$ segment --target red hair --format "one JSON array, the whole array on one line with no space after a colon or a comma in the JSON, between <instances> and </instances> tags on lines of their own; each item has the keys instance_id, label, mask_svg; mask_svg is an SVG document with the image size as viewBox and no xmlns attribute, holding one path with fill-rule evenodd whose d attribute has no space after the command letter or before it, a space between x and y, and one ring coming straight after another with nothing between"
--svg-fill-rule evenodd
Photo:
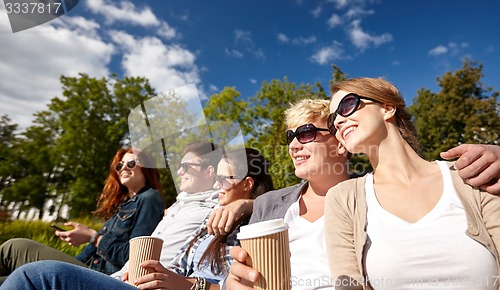
<instances>
[{"instance_id":1,"label":"red hair","mask_svg":"<svg viewBox=\"0 0 500 290\"><path fill-rule=\"evenodd\" d=\"M119 204L128 196L128 188L120 182L118 174L115 169L116 165L120 162L125 154L130 153L135 155L140 162L137 166L139 167L145 178L146 187L153 188L161 193L160 176L158 168L147 168L140 165L143 164L153 164L150 156L145 152L130 148L122 148L117 151L110 165L108 177L106 179L104 187L101 194L98 199L97 204L97 209L93 212L96 216L101 217L106 220L113 216L116 212Z\"/></svg>"}]
</instances>

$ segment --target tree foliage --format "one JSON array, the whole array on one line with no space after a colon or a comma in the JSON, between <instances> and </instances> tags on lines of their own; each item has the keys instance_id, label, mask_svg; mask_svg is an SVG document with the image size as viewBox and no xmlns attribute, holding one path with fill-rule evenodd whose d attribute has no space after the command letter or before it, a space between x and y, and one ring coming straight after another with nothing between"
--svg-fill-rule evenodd
<instances>
[{"instance_id":1,"label":"tree foliage","mask_svg":"<svg viewBox=\"0 0 500 290\"><path fill-rule=\"evenodd\" d=\"M12 164L15 164L15 181L1 191L2 202L15 202L21 211L25 208L35 208L39 210L39 216L43 216L43 209L47 199L56 199L58 210L62 204L70 204L70 217L87 216L95 208L97 199L101 191L108 173L111 159L119 148L129 144L127 117L131 109L156 94L145 78L128 78L120 79L116 77L97 79L81 73L78 77L61 77L62 96L51 99L47 110L36 113L34 124L25 131L15 145L10 150L13 155ZM172 181L164 177L166 187L172 186Z\"/></svg>"},{"instance_id":2,"label":"tree foliage","mask_svg":"<svg viewBox=\"0 0 500 290\"><path fill-rule=\"evenodd\" d=\"M418 91L413 103L409 108L414 120L423 149L423 156L429 160L439 159L439 153L459 144L467 143L500 144L499 130L500 126L499 106L497 100L499 93L493 92L491 88L486 87L481 83L483 65L466 59L463 63L462 68L454 72L448 72L437 78L437 82L441 89L439 93L434 93L427 89L423 88Z\"/></svg>"},{"instance_id":3,"label":"tree foliage","mask_svg":"<svg viewBox=\"0 0 500 290\"><path fill-rule=\"evenodd\" d=\"M0 117L0 193L11 181L13 177L12 172L15 168L12 161L12 148L17 141L17 137L15 133L17 129L17 124L11 124L10 118L6 115Z\"/></svg>"},{"instance_id":4,"label":"tree foliage","mask_svg":"<svg viewBox=\"0 0 500 290\"><path fill-rule=\"evenodd\" d=\"M328 98L319 82L313 86L308 84L297 84L289 81L286 76L283 80L273 80L269 82L263 82L261 89L255 96L248 97L248 101L240 99L240 93L233 88L224 88L221 93L212 95L205 105L204 112L210 120L234 121L239 124L247 139L246 146L258 149L270 162L270 172L273 178L274 186L280 188L297 183L298 179L294 174L293 164L288 154L288 147L286 143L285 132L287 128L284 117L284 112L290 105L304 98Z\"/></svg>"}]
</instances>

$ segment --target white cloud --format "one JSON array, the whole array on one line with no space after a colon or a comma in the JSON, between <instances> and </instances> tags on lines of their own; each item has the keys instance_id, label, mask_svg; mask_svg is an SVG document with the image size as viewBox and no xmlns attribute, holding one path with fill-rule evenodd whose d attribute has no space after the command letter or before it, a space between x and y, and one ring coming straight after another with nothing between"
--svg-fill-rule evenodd
<instances>
[{"instance_id":1,"label":"white cloud","mask_svg":"<svg viewBox=\"0 0 500 290\"><path fill-rule=\"evenodd\" d=\"M128 48L132 48L135 44L136 42L135 38L131 35L122 31L112 30L108 33L110 36L112 41Z\"/></svg>"},{"instance_id":2,"label":"white cloud","mask_svg":"<svg viewBox=\"0 0 500 290\"><path fill-rule=\"evenodd\" d=\"M99 38L98 34L98 30L100 26L97 22L85 18L80 16L73 17L63 17L55 19L52 24L57 27L65 27L68 29L76 29L82 34L86 35L93 38Z\"/></svg>"},{"instance_id":3,"label":"white cloud","mask_svg":"<svg viewBox=\"0 0 500 290\"><path fill-rule=\"evenodd\" d=\"M110 31L111 38L123 49L123 54L122 65L125 75L146 77L150 82L152 86L156 88L158 92L166 92L170 90L187 84L200 82L199 70L195 63L196 56L188 50L177 44L166 45L159 39L155 37L148 37L136 38L125 32L119 31Z\"/></svg>"},{"instance_id":4,"label":"white cloud","mask_svg":"<svg viewBox=\"0 0 500 290\"><path fill-rule=\"evenodd\" d=\"M366 15L370 15L374 14L374 11L372 10L365 10L360 7L352 7L346 12L345 16L349 19L359 18Z\"/></svg>"},{"instance_id":5,"label":"white cloud","mask_svg":"<svg viewBox=\"0 0 500 290\"><path fill-rule=\"evenodd\" d=\"M343 8L348 5L349 1L347 0L328 0L328 2L332 2L335 3L336 7L339 9Z\"/></svg>"},{"instance_id":6,"label":"white cloud","mask_svg":"<svg viewBox=\"0 0 500 290\"><path fill-rule=\"evenodd\" d=\"M320 15L322 11L322 7L321 6L317 6L316 8L310 11L310 12L313 16L313 18L318 18Z\"/></svg>"},{"instance_id":7,"label":"white cloud","mask_svg":"<svg viewBox=\"0 0 500 290\"><path fill-rule=\"evenodd\" d=\"M463 42L459 44L458 44L454 42L450 42L446 45L439 45L428 52L429 55L434 56L448 54L454 57L460 56L465 57L463 54L464 54L463 49L469 48L469 44L467 42Z\"/></svg>"},{"instance_id":8,"label":"white cloud","mask_svg":"<svg viewBox=\"0 0 500 290\"><path fill-rule=\"evenodd\" d=\"M333 29L342 26L345 31L347 37L354 46L361 52L371 47L377 47L385 43L393 41L392 35L388 33L371 34L361 27L361 20L365 17L376 14L374 10L364 8L368 5L376 2L379 0L327 0L327 2L334 3L336 10L326 22L328 28Z\"/></svg>"},{"instance_id":9,"label":"white cloud","mask_svg":"<svg viewBox=\"0 0 500 290\"><path fill-rule=\"evenodd\" d=\"M429 55L434 56L445 54L448 52L448 48L442 45L440 45L434 48L429 51Z\"/></svg>"},{"instance_id":10,"label":"white cloud","mask_svg":"<svg viewBox=\"0 0 500 290\"><path fill-rule=\"evenodd\" d=\"M235 29L234 32L235 38L234 42L236 46L240 46L242 47L248 52L255 57L259 59L265 59L266 57L264 52L262 48L256 48L256 46L252 38L252 32L239 29ZM244 55L240 54L231 54L234 58L234 56L238 56L242 57ZM227 55L228 51L232 53L236 51L237 50L227 50L226 48L226 53Z\"/></svg>"},{"instance_id":11,"label":"white cloud","mask_svg":"<svg viewBox=\"0 0 500 290\"><path fill-rule=\"evenodd\" d=\"M209 92L214 93L218 93L220 91L218 87L215 85L211 84L210 86L209 84Z\"/></svg>"},{"instance_id":12,"label":"white cloud","mask_svg":"<svg viewBox=\"0 0 500 290\"><path fill-rule=\"evenodd\" d=\"M225 48L225 51L226 55L227 55L234 58L241 58L245 55L242 52L238 51L239 50Z\"/></svg>"},{"instance_id":13,"label":"white cloud","mask_svg":"<svg viewBox=\"0 0 500 290\"><path fill-rule=\"evenodd\" d=\"M307 45L316 42L316 40L317 40L315 36L311 36L306 38L302 37L298 37L293 39L292 42L293 44L302 45Z\"/></svg>"},{"instance_id":14,"label":"white cloud","mask_svg":"<svg viewBox=\"0 0 500 290\"><path fill-rule=\"evenodd\" d=\"M257 82L257 80L252 78L251 77L250 81L252 84L256 84Z\"/></svg>"},{"instance_id":15,"label":"white cloud","mask_svg":"<svg viewBox=\"0 0 500 290\"><path fill-rule=\"evenodd\" d=\"M177 31L173 28L167 23L163 21L161 21L161 23L157 33L161 36L168 40L170 40L175 38L179 35L177 35Z\"/></svg>"},{"instance_id":16,"label":"white cloud","mask_svg":"<svg viewBox=\"0 0 500 290\"><path fill-rule=\"evenodd\" d=\"M185 14L176 15L178 19L185 21L188 21L189 19L189 13L187 12L183 13Z\"/></svg>"},{"instance_id":17,"label":"white cloud","mask_svg":"<svg viewBox=\"0 0 500 290\"><path fill-rule=\"evenodd\" d=\"M107 66L115 49L112 44L106 43L96 36L96 30L100 27L95 22L78 17L71 17L67 16L34 28L13 34L10 27L3 5L0 5L0 42L2 46L0 53L0 76L0 115L8 114L11 118L13 123L18 123L22 129L31 125L33 118L32 114L38 111L44 110L51 99L57 96L61 96L61 85L59 79L61 75L70 76L75 76L79 73L86 73L94 77L101 77L108 76L109 72Z\"/></svg>"},{"instance_id":18,"label":"white cloud","mask_svg":"<svg viewBox=\"0 0 500 290\"><path fill-rule=\"evenodd\" d=\"M284 34L282 33L278 33L278 41L282 43L287 43L289 42L289 38Z\"/></svg>"},{"instance_id":19,"label":"white cloud","mask_svg":"<svg viewBox=\"0 0 500 290\"><path fill-rule=\"evenodd\" d=\"M360 25L361 20L354 20L351 25L348 29L348 35L352 43L359 49L363 51L371 45L377 47L384 43L392 41L392 35L387 33L382 34L377 36L371 35L363 31Z\"/></svg>"},{"instance_id":20,"label":"white cloud","mask_svg":"<svg viewBox=\"0 0 500 290\"><path fill-rule=\"evenodd\" d=\"M259 59L265 59L266 57L265 53L264 52L261 48L257 49L252 51L252 52L255 57Z\"/></svg>"},{"instance_id":21,"label":"white cloud","mask_svg":"<svg viewBox=\"0 0 500 290\"><path fill-rule=\"evenodd\" d=\"M105 19L106 24L110 25L118 22L147 27L155 27L157 35L168 40L171 40L175 38L179 38L180 36L176 29L169 25L166 21L158 19L156 15L152 12L151 8L147 6L140 8L136 7L135 4L127 0L123 0L118 3L108 0L86 0L87 7L95 14L102 15Z\"/></svg>"},{"instance_id":22,"label":"white cloud","mask_svg":"<svg viewBox=\"0 0 500 290\"><path fill-rule=\"evenodd\" d=\"M95 14L101 14L105 18L107 23L110 24L117 22L123 22L143 26L156 26L160 25L160 22L148 6L141 9L137 8L132 2L125 0L120 1L119 4L110 0L87 0L86 3L88 8Z\"/></svg>"},{"instance_id":23,"label":"white cloud","mask_svg":"<svg viewBox=\"0 0 500 290\"><path fill-rule=\"evenodd\" d=\"M296 45L308 45L317 41L317 39L315 36L303 37L296 37L292 39L291 39L286 35L282 33L279 33L277 38L280 43L290 43Z\"/></svg>"},{"instance_id":24,"label":"white cloud","mask_svg":"<svg viewBox=\"0 0 500 290\"><path fill-rule=\"evenodd\" d=\"M324 47L318 50L310 59L313 62L317 63L321 65L328 64L329 62L337 60L346 58L344 55L344 50L343 52L342 45L338 42L334 41L332 45L330 46Z\"/></svg>"},{"instance_id":25,"label":"white cloud","mask_svg":"<svg viewBox=\"0 0 500 290\"><path fill-rule=\"evenodd\" d=\"M234 31L235 37L235 43L238 44L242 44L252 46L254 46L254 43L252 39L251 32L237 29L237 30Z\"/></svg>"},{"instance_id":26,"label":"white cloud","mask_svg":"<svg viewBox=\"0 0 500 290\"><path fill-rule=\"evenodd\" d=\"M342 20L340 16L336 14L334 14L328 19L327 23L330 28L334 28L342 24Z\"/></svg>"}]
</instances>

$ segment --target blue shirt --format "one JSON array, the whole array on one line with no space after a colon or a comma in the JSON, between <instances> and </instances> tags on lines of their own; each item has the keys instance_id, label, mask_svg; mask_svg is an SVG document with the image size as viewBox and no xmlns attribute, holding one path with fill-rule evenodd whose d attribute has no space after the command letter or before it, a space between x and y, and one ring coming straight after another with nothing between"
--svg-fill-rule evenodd
<instances>
[{"instance_id":1,"label":"blue shirt","mask_svg":"<svg viewBox=\"0 0 500 290\"><path fill-rule=\"evenodd\" d=\"M151 235L157 225L162 218L164 213L164 202L160 193L154 189L150 188L146 188L133 197L124 201L118 206L118 210L111 218L106 221L98 232L102 235L102 237L97 248L90 242L76 258L86 264L92 269L102 272L109 275L121 269L128 260L129 254L129 240L134 237Z\"/></svg>"}]
</instances>

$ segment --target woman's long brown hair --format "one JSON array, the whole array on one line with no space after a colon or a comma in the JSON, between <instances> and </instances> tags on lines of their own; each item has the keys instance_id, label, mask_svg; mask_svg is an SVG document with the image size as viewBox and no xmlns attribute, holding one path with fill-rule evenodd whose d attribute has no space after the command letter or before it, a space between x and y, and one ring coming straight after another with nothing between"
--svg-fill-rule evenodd
<instances>
[{"instance_id":1,"label":"woman's long brown hair","mask_svg":"<svg viewBox=\"0 0 500 290\"><path fill-rule=\"evenodd\" d=\"M253 179L254 183L251 198L253 199L266 192L274 189L271 177L268 170L270 164L268 160L262 156L259 151L251 148L245 148L246 158L246 164L242 162L242 157L240 151L230 151L223 155L222 159L223 159L229 164L236 175L249 177ZM213 239L203 254L198 265L200 265L204 260L208 260L211 266L211 270L216 276L223 273L227 270L224 266L224 259L228 236L235 233L232 232L245 220L250 218L247 216L242 216L235 220L231 229L227 234L218 236ZM195 238L192 243L197 239Z\"/></svg>"},{"instance_id":2,"label":"woman's long brown hair","mask_svg":"<svg viewBox=\"0 0 500 290\"><path fill-rule=\"evenodd\" d=\"M123 156L127 153L135 154L139 162L139 167L145 177L146 187L152 188L160 192L163 198L163 195L161 189L159 169L155 168L147 168L140 165L145 164L154 164L151 159L150 155L143 151L131 148L122 148L117 151L109 167L109 173L102 192L97 201L97 209L93 213L93 214L106 220L113 216L117 212L118 206L128 195L128 188L122 184L120 182L118 174L115 169L116 165L122 160Z\"/></svg>"}]
</instances>

